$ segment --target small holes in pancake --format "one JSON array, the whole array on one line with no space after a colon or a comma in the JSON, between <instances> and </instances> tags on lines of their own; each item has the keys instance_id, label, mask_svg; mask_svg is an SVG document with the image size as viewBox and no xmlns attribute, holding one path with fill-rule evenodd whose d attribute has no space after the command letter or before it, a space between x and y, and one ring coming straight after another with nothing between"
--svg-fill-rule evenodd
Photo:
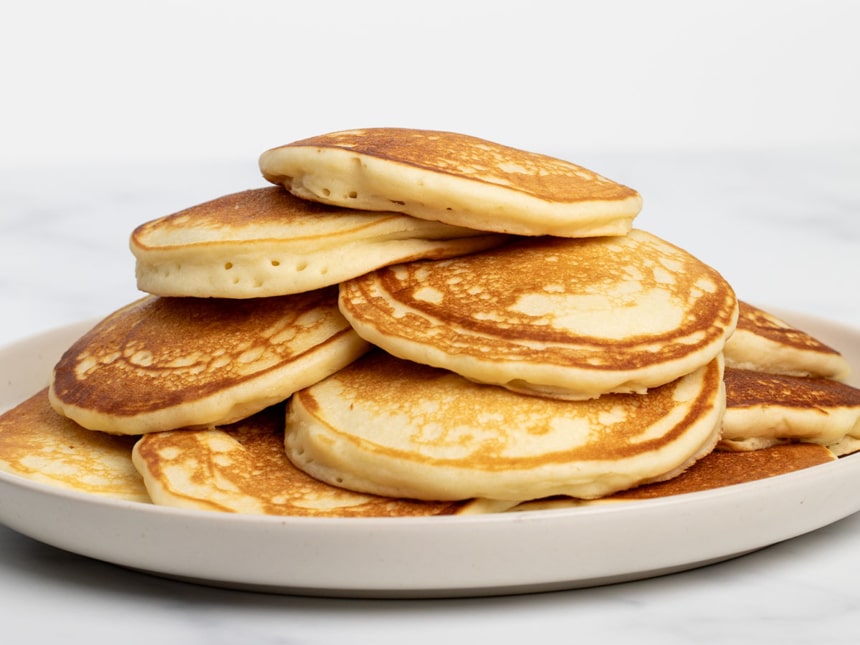
<instances>
[{"instance_id":1,"label":"small holes in pancake","mask_svg":"<svg viewBox=\"0 0 860 645\"><path fill-rule=\"evenodd\" d=\"M301 261L296 264L295 269L295 270L300 272L305 270L309 264L305 261Z\"/></svg>"},{"instance_id":2,"label":"small holes in pancake","mask_svg":"<svg viewBox=\"0 0 860 645\"><path fill-rule=\"evenodd\" d=\"M271 266L276 267L280 266L280 261L276 259L273 259L270 261L271 265Z\"/></svg>"},{"instance_id":3,"label":"small holes in pancake","mask_svg":"<svg viewBox=\"0 0 860 645\"><path fill-rule=\"evenodd\" d=\"M234 266L232 262L226 262L224 265L224 269L227 270L231 270L233 267Z\"/></svg>"},{"instance_id":4,"label":"small holes in pancake","mask_svg":"<svg viewBox=\"0 0 860 645\"><path fill-rule=\"evenodd\" d=\"M352 199L356 199L358 196L356 191L352 191L348 193L347 198Z\"/></svg>"},{"instance_id":5,"label":"small holes in pancake","mask_svg":"<svg viewBox=\"0 0 860 645\"><path fill-rule=\"evenodd\" d=\"M328 188L326 188L322 190L322 194L327 197L330 196L331 192Z\"/></svg>"}]
</instances>

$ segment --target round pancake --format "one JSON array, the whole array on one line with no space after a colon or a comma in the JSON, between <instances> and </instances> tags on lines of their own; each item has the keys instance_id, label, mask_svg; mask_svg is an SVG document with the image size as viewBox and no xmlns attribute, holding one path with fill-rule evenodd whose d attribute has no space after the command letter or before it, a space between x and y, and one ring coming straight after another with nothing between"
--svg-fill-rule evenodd
<instances>
[{"instance_id":1,"label":"round pancake","mask_svg":"<svg viewBox=\"0 0 860 645\"><path fill-rule=\"evenodd\" d=\"M480 498L520 501L560 494L584 498L599 497L640 484L674 476L711 450L717 441L724 402L721 356L686 377L643 394L613 394L585 401L560 401L516 394L500 387L476 384L448 371L398 359L380 350L373 350L359 360L316 385L296 393L289 401L285 437L286 454L295 465L317 479L352 490L396 497L436 500Z\"/></svg>"},{"instance_id":2,"label":"round pancake","mask_svg":"<svg viewBox=\"0 0 860 645\"><path fill-rule=\"evenodd\" d=\"M675 495L700 492L721 487L751 482L831 462L837 459L836 455L826 447L817 444L803 443L786 443L753 451L737 452L712 451L678 476L668 480L643 485L594 500L583 500L572 498L556 497L526 502L513 507L511 511L547 510L622 501L653 499Z\"/></svg>"},{"instance_id":3,"label":"round pancake","mask_svg":"<svg viewBox=\"0 0 860 645\"><path fill-rule=\"evenodd\" d=\"M267 150L260 156L259 166L266 180L282 185L300 198L370 211L399 211L413 216L486 231L527 235L553 235L575 237L626 234L641 208L641 197L636 191L569 162L457 133L397 128L370 128L330 133Z\"/></svg>"},{"instance_id":4,"label":"round pancake","mask_svg":"<svg viewBox=\"0 0 860 645\"><path fill-rule=\"evenodd\" d=\"M370 213L324 205L296 198L281 187L274 186L231 194L140 225L131 234L130 247L136 259L137 285L141 290L155 295L233 298L265 297L297 293L325 287L393 263L425 258L447 258L499 245L506 237L423 220L397 213Z\"/></svg>"},{"instance_id":5,"label":"round pancake","mask_svg":"<svg viewBox=\"0 0 860 645\"><path fill-rule=\"evenodd\" d=\"M449 260L410 263L382 269L341 284L340 309L361 336L396 356L453 371L477 382L498 384L514 391L570 400L590 398L609 392L640 392L669 382L704 365L720 353L736 322L737 306L733 289L716 271L684 251L643 231L635 230L626 236L578 239L545 237L525 238L491 251Z\"/></svg>"},{"instance_id":6,"label":"round pancake","mask_svg":"<svg viewBox=\"0 0 860 645\"><path fill-rule=\"evenodd\" d=\"M857 449L860 438L860 389L832 379L789 376L732 368L726 368L727 409L723 421L722 437L719 446L722 450L754 450L789 441L799 441L824 445L839 456Z\"/></svg>"},{"instance_id":7,"label":"round pancake","mask_svg":"<svg viewBox=\"0 0 860 645\"><path fill-rule=\"evenodd\" d=\"M54 368L50 392L53 408L87 428L118 434L135 434L233 422L289 397L295 391L312 384L354 360L368 348L336 309L336 287L306 293L272 298L244 300L145 297L113 313L81 337L64 354Z\"/></svg>"},{"instance_id":8,"label":"round pancake","mask_svg":"<svg viewBox=\"0 0 860 645\"><path fill-rule=\"evenodd\" d=\"M15 407L0 415L0 470L32 480L66 489L107 497L148 503L150 500L143 483L132 462L131 455L135 437L114 436L85 429L53 410L48 399L47 389L43 389Z\"/></svg>"},{"instance_id":9,"label":"round pancake","mask_svg":"<svg viewBox=\"0 0 860 645\"><path fill-rule=\"evenodd\" d=\"M286 457L283 444L284 406L277 404L244 420L217 429L173 431L144 435L134 447L133 458L154 503L167 506L237 513L321 517L391 517L454 514L462 505L458 503L405 500L359 494L315 480L294 467Z\"/></svg>"},{"instance_id":10,"label":"round pancake","mask_svg":"<svg viewBox=\"0 0 860 645\"><path fill-rule=\"evenodd\" d=\"M837 351L810 335L764 310L744 302L739 302L739 317L736 329L726 344L724 352L727 366L736 368L797 376L832 378L844 381L851 371L847 360Z\"/></svg>"}]
</instances>

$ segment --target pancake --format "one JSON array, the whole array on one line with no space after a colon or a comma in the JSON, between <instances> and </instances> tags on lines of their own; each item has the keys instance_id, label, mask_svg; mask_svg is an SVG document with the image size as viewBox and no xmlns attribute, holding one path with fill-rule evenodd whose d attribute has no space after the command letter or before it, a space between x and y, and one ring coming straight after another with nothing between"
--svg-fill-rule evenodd
<instances>
[{"instance_id":1,"label":"pancake","mask_svg":"<svg viewBox=\"0 0 860 645\"><path fill-rule=\"evenodd\" d=\"M578 239L546 237L521 239L497 249L455 259L411 263L384 268L341 284L339 304L343 314L362 337L398 357L456 372L476 382L495 384L519 392L570 400L590 398L610 392L640 392L672 381L712 361L734 329L737 313L736 296L728 283L713 269L682 250L644 231L633 230L626 236Z\"/></svg>"},{"instance_id":2,"label":"pancake","mask_svg":"<svg viewBox=\"0 0 860 645\"><path fill-rule=\"evenodd\" d=\"M456 514L466 504L447 502L423 502L359 494L323 483L310 477L294 467L286 457L283 443L284 405L275 405L235 424L207 430L181 430L144 435L134 447L133 459L155 504L166 506L248 514L324 517L390 517Z\"/></svg>"},{"instance_id":3,"label":"pancake","mask_svg":"<svg viewBox=\"0 0 860 645\"><path fill-rule=\"evenodd\" d=\"M285 187L300 198L370 211L399 211L416 217L487 231L525 235L552 235L574 237L626 234L641 208L641 197L636 191L569 162L457 133L397 128L372 128L329 133L267 150L258 159L263 177Z\"/></svg>"},{"instance_id":4,"label":"pancake","mask_svg":"<svg viewBox=\"0 0 860 645\"><path fill-rule=\"evenodd\" d=\"M788 376L727 367L725 374L727 405L719 448L723 450L755 450L780 443L795 441L822 444L839 456L857 450L860 439L860 389L832 379Z\"/></svg>"},{"instance_id":5,"label":"pancake","mask_svg":"<svg viewBox=\"0 0 860 645\"><path fill-rule=\"evenodd\" d=\"M135 438L109 435L84 429L72 421L56 413L49 404L46 388L0 415L0 470L41 483L65 489L107 497L149 503L149 498L141 478L132 463L131 454Z\"/></svg>"},{"instance_id":6,"label":"pancake","mask_svg":"<svg viewBox=\"0 0 860 645\"><path fill-rule=\"evenodd\" d=\"M354 333L336 307L337 288L327 289L282 297L245 300L146 297L122 308L94 326L66 351L54 368L50 394L53 408L89 429L118 434L138 435L150 432L231 423L289 397L295 391L317 382L361 355L369 346Z\"/></svg>"},{"instance_id":7,"label":"pancake","mask_svg":"<svg viewBox=\"0 0 860 645\"><path fill-rule=\"evenodd\" d=\"M137 285L141 290L155 295L234 298L266 297L291 294L323 288L389 264L424 258L445 258L485 249L500 244L506 237L423 220L397 213L370 213L324 205L296 198L282 188L274 186L231 194L140 225L131 234L130 247L136 259Z\"/></svg>"},{"instance_id":8,"label":"pancake","mask_svg":"<svg viewBox=\"0 0 860 645\"><path fill-rule=\"evenodd\" d=\"M726 344L724 352L727 366L735 368L798 376L830 378L845 380L851 371L847 360L836 350L826 345L816 338L764 310L744 302L739 302L739 317L736 330Z\"/></svg>"},{"instance_id":9,"label":"pancake","mask_svg":"<svg viewBox=\"0 0 860 645\"><path fill-rule=\"evenodd\" d=\"M678 476L665 481L643 485L595 500L581 500L573 498L556 497L526 502L513 507L511 511L548 510L613 502L664 498L675 495L701 492L718 488L760 480L831 462L837 459L836 455L823 445L806 443L788 443L746 452L734 452L714 451L704 457Z\"/></svg>"},{"instance_id":10,"label":"pancake","mask_svg":"<svg viewBox=\"0 0 860 645\"><path fill-rule=\"evenodd\" d=\"M643 394L612 394L585 401L559 401L517 394L500 387L476 384L448 371L398 359L377 349L330 377L295 394L289 401L285 437L286 454L299 469L324 482L357 491L388 496L431 500L486 499L520 501L560 494L584 498L599 497L643 483L673 477L710 451L717 441L724 402L721 356L687 376Z\"/></svg>"}]
</instances>

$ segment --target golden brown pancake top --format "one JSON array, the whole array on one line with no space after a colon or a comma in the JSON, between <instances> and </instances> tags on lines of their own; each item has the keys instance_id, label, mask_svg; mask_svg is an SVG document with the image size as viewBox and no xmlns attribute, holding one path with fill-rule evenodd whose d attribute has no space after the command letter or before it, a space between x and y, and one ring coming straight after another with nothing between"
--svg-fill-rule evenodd
<instances>
[{"instance_id":1,"label":"golden brown pancake top","mask_svg":"<svg viewBox=\"0 0 860 645\"><path fill-rule=\"evenodd\" d=\"M382 159L431 171L510 188L544 199L561 202L574 202L588 200L621 200L639 195L636 191L605 178L587 169L563 160L506 146L468 135L439 131L398 128L370 128L325 134L294 142L281 147L339 148Z\"/></svg>"},{"instance_id":2,"label":"golden brown pancake top","mask_svg":"<svg viewBox=\"0 0 860 645\"><path fill-rule=\"evenodd\" d=\"M74 422L56 413L49 404L47 389L43 389L0 416L0 469L25 477L84 492L143 502L150 501L142 482L132 465L131 452L136 437L116 436L84 429Z\"/></svg>"},{"instance_id":3,"label":"golden brown pancake top","mask_svg":"<svg viewBox=\"0 0 860 645\"><path fill-rule=\"evenodd\" d=\"M216 496L207 497L206 491L215 486L257 503L260 513L269 515L359 517L387 517L453 514L462 504L454 502L428 502L389 498L355 493L319 482L294 467L287 458L284 449L284 405L275 405L239 422L218 428L238 444L213 454L211 446L200 441L210 430L191 431L181 430L146 435L137 447L138 458L146 462L150 477L157 480L175 497L189 496L198 505L214 510L231 512L232 508L219 504ZM178 468L183 472L176 485L171 476Z\"/></svg>"},{"instance_id":4,"label":"golden brown pancake top","mask_svg":"<svg viewBox=\"0 0 860 645\"><path fill-rule=\"evenodd\" d=\"M727 407L732 408L739 408L761 406L778 406L787 408L810 409L823 409L837 407L860 407L860 390L845 383L831 379L782 375L727 367L724 375L727 397Z\"/></svg>"},{"instance_id":5,"label":"golden brown pancake top","mask_svg":"<svg viewBox=\"0 0 860 645\"><path fill-rule=\"evenodd\" d=\"M185 247L191 244L220 244L247 239L256 243L262 242L261 232L267 232L270 240L282 240L287 234L289 242L324 240L331 238L346 238L363 230L378 228L386 221L405 219L401 213L364 212L297 198L281 186L272 186L231 193L142 224L135 229L131 236L132 245L144 249L168 249ZM448 237L472 234L468 229L449 227ZM425 233L428 224L416 234ZM444 225L439 224L439 231L446 231ZM436 231L436 238L443 234Z\"/></svg>"},{"instance_id":6,"label":"golden brown pancake top","mask_svg":"<svg viewBox=\"0 0 860 645\"><path fill-rule=\"evenodd\" d=\"M713 451L677 477L666 481L649 484L618 493L606 499L647 499L700 491L762 479L833 461L837 458L824 446L808 443L787 443L755 451L734 452Z\"/></svg>"},{"instance_id":7,"label":"golden brown pancake top","mask_svg":"<svg viewBox=\"0 0 860 645\"><path fill-rule=\"evenodd\" d=\"M348 324L341 320L336 308L336 287L289 296L242 300L146 297L121 309L94 326L67 350L55 367L53 388L57 398L66 404L110 413L115 416L130 416L203 398L281 367L303 353L295 348L312 351L352 331ZM332 317L342 328L331 336Z\"/></svg>"},{"instance_id":8,"label":"golden brown pancake top","mask_svg":"<svg viewBox=\"0 0 860 645\"><path fill-rule=\"evenodd\" d=\"M599 370L634 369L683 357L711 344L735 323L735 294L717 271L690 256L683 263L665 251L671 244L662 249L634 240L633 234L624 237L571 239L543 237L525 239L480 254L430 263L419 262L389 267L342 285L341 308L369 321L389 336L408 335L455 354L475 354L486 360L508 361L514 352L519 359ZM684 319L656 322L647 334L613 336L609 325L627 315L638 316L637 303L650 295L665 302L672 315L683 310ZM376 282L395 305L375 295ZM591 306L595 322L582 327ZM696 296L695 307L687 304L692 294ZM607 244L608 239L617 240L617 244Z\"/></svg>"},{"instance_id":9,"label":"golden brown pancake top","mask_svg":"<svg viewBox=\"0 0 860 645\"><path fill-rule=\"evenodd\" d=\"M788 325L766 312L743 301L739 301L739 314L737 329L751 332L787 347L813 351L830 354L839 354L839 352L803 331Z\"/></svg>"},{"instance_id":10,"label":"golden brown pancake top","mask_svg":"<svg viewBox=\"0 0 860 645\"><path fill-rule=\"evenodd\" d=\"M250 223L258 224L262 221L288 222L321 213L339 212L339 208L297 198L281 187L273 186L232 193L185 209L178 212L138 226L132 234L133 241L145 247L146 234L152 229L170 227L176 230L184 230L189 222L200 228L210 227L219 231L226 227L240 227Z\"/></svg>"},{"instance_id":11,"label":"golden brown pancake top","mask_svg":"<svg viewBox=\"0 0 860 645\"><path fill-rule=\"evenodd\" d=\"M674 425L658 435L652 430L679 408L676 382L653 388L646 394L608 394L587 401L569 402L515 394L493 385L465 384L462 378L445 370L398 359L380 350L373 350L331 378L342 384L340 397L349 409L360 408L364 414L385 423L386 418L408 419L415 443L441 447L452 454L451 459L435 458L434 463L441 465L458 465L467 459L471 468L487 471L528 470L547 464L581 461L610 462L647 453L678 441L714 405L711 393L719 390L722 371L717 360L706 366L700 394L685 403L685 414L675 420ZM558 449L522 455L514 445L524 435L533 435L535 445L558 445L549 438L560 432L554 423L569 419L579 427L603 427L602 431L561 441ZM341 435L345 441L364 443L375 452L406 460L424 460L420 455L349 435L351 428L344 427ZM310 387L294 395L310 413L332 427L329 414L314 396L318 387ZM484 422L488 430L474 430Z\"/></svg>"}]
</instances>

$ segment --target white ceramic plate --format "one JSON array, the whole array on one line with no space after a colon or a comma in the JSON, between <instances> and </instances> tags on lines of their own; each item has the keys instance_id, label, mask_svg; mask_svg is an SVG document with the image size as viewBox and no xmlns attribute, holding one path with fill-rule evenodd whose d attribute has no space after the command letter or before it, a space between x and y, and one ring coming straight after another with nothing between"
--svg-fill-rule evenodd
<instances>
[{"instance_id":1,"label":"white ceramic plate","mask_svg":"<svg viewBox=\"0 0 860 645\"><path fill-rule=\"evenodd\" d=\"M860 510L860 495L833 495L834 491L860 488L860 457L859 453L832 463L761 481L675 497L586 508L461 517L353 519L280 518L178 510L73 493L0 472L0 522L32 538L68 551L131 568L212 585L286 593L363 597L443 597L503 594L573 588L638 579L692 568L740 555L815 530ZM13 406L44 386L56 358L89 324L56 329L0 350L0 411ZM786 319L840 349L854 366L860 366L860 331L795 313L777 312Z\"/></svg>"}]
</instances>

